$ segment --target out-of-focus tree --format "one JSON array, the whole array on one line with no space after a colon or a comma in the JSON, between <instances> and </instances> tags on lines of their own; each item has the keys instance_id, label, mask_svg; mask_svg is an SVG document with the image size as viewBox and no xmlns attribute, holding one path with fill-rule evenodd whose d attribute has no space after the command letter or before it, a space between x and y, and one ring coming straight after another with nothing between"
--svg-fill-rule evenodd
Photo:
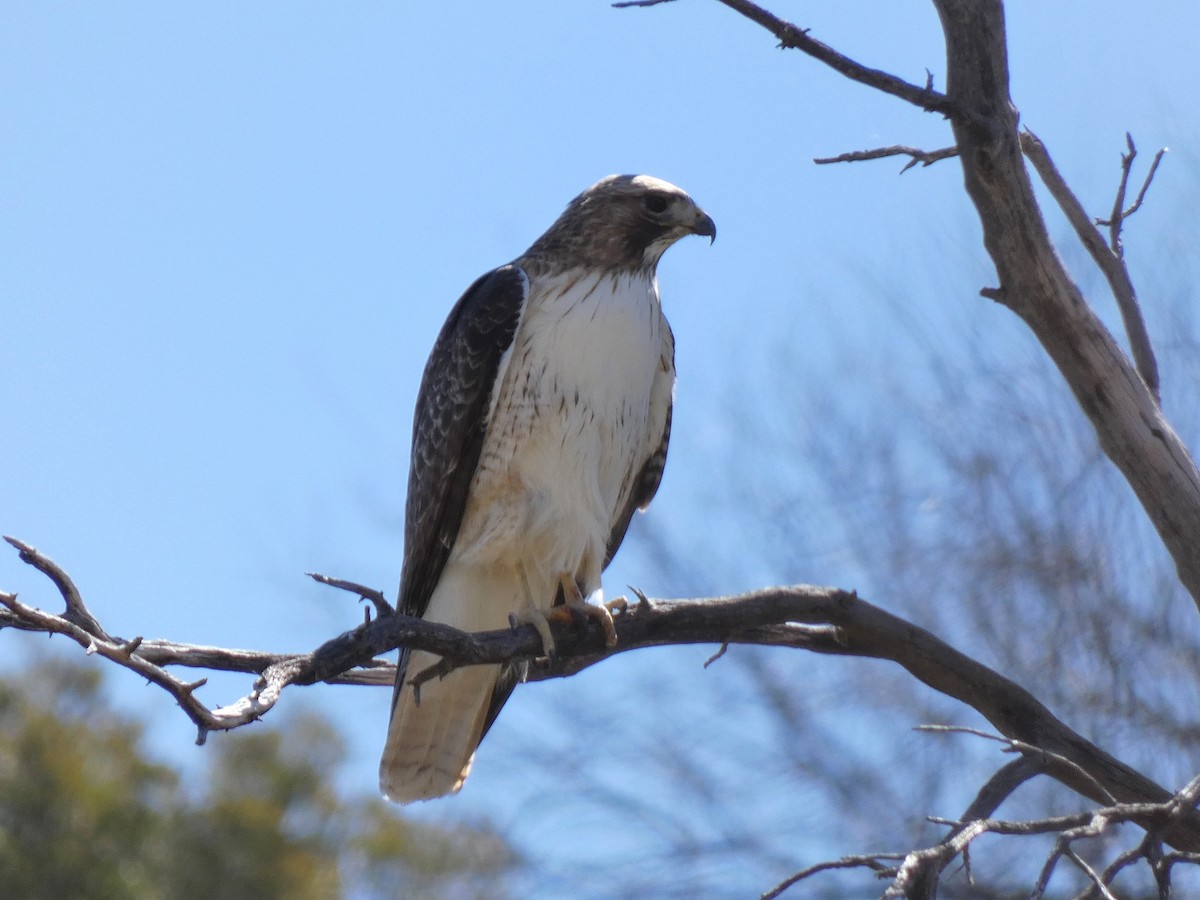
<instances>
[{"instance_id":1,"label":"out-of-focus tree","mask_svg":"<svg viewBox=\"0 0 1200 900\"><path fill-rule=\"evenodd\" d=\"M401 818L375 797L344 797L333 781L345 756L340 739L320 717L299 713L284 718L283 730L265 729L221 741L207 757L200 790L189 790L178 772L147 757L139 720L112 707L105 699L99 670L56 658L34 664L27 672L0 680L0 880L5 895L30 900L67 897L184 900L191 898L294 898L446 896L504 896L504 877L517 865L513 853L498 835L485 826L437 826Z\"/></svg>"},{"instance_id":2,"label":"out-of-focus tree","mask_svg":"<svg viewBox=\"0 0 1200 900\"><path fill-rule=\"evenodd\" d=\"M692 483L684 503L703 512L705 524L652 511L630 548L654 589L690 596L715 583L786 583L820 577L855 587L1021 683L1080 732L1165 785L1183 785L1196 774L1200 727L1200 629L1166 552L1047 360L1011 321L956 303L948 279L931 271L919 299L868 273L845 284L846 293L885 321L889 342L874 342L860 331L804 322L780 325L781 340L754 369L728 373L723 419L730 440L709 446L708 479ZM704 651L675 647L636 655L620 671L606 663L568 685L536 687L562 692L544 706L560 739L550 751L501 730L514 783L529 777L525 767L541 766L642 854L643 868L592 878L578 858L551 860L544 877L588 885L586 896L603 897L616 877L625 890L729 896L823 860L865 850L902 851L938 841L948 830L925 817L956 818L991 771L1004 761L1000 745L971 736L914 732L923 723L993 730L980 716L919 684L894 665L796 654L790 650L733 646L703 672ZM1164 402L1188 442L1200 439L1200 336L1189 303L1200 260L1170 252L1139 233L1137 273L1154 305L1147 311L1164 375ZM1026 897L1055 841L1050 837L981 840L972 855L973 885L964 869L946 871L939 897ZM1031 819L1088 809L1078 795L1042 779L1021 789L999 810L1003 817ZM872 880L861 872L830 872L797 886L795 896L868 896ZM1139 835L1128 826L1077 848L1094 863L1137 843ZM796 332L854 362L853 376L824 369L807 358ZM1116 881L1117 896L1157 896L1143 868ZM948 237L930 253L966 267L970 246ZM1062 871L1048 896L1074 896L1087 882ZM1197 197L1200 181L1170 170L1177 199ZM585 757L623 761L615 768L561 765ZM944 318L912 316L943 296ZM1173 225L1188 228L1189 203L1182 202ZM1176 870L1176 890L1194 889L1196 881ZM846 376L875 390L840 390Z\"/></svg>"},{"instance_id":3,"label":"out-of-focus tree","mask_svg":"<svg viewBox=\"0 0 1200 900\"><path fill-rule=\"evenodd\" d=\"M598 805L623 808L640 833L607 832L602 840L622 846L624 866L597 865L597 854L553 857L542 884L569 884L572 895L692 895L845 853L853 837L897 851L845 861L891 878L890 896L1005 896L1015 891L1169 895L1172 873L1163 861L1200 862L1200 781L1192 782L1197 715L1195 607L1200 606L1200 474L1184 439L1195 434L1185 340L1160 346L1169 376L1164 384L1125 259L1121 228L1144 199L1130 178L1132 141L1104 236L1069 189L1039 138L1021 128L1010 92L1003 3L998 0L934 0L946 40L946 90L910 82L852 60L748 0L719 1L769 31L784 49L802 51L844 75L949 122L945 148L883 147L828 160L850 162L893 156L960 168L993 270L972 287L1011 312L1026 338L937 339L919 361L848 348L843 368L880 381L880 405L838 406L835 393L793 388L821 381L821 372L772 379L771 419L743 428L742 450L752 443L762 464L740 455L726 502L705 507L717 538L713 547L661 545L663 568L683 574L704 595L727 546L754 584L795 578L851 584L956 643L954 647L840 589L767 589L729 598L644 604L621 616L618 649L709 640L731 648L705 687L655 667L652 719L608 727L605 684L592 705L582 678L563 714L590 742L579 748L544 723L528 760L541 765L541 829L554 811L544 763L564 761ZM29 546L15 542L23 557L49 575L65 598L67 613L51 617L4 595L8 625L66 635L167 688L204 732L241 727L265 713L286 685L335 678L358 664L354 679L369 681L382 670L373 655L404 642L446 657L420 679L459 665L532 658L540 645L528 628L468 639L393 615L375 591L380 617L308 654L280 658L111 637L92 619L63 572ZM224 790L200 808L270 856L311 884L332 877L320 849L334 819L329 798L301 777L255 779L251 769L213 777ZM182 664L262 673L253 691L232 708L209 710L161 666ZM1098 310L1099 276L1079 280L1064 265L1039 202L1034 176L1065 218L1120 310L1121 342ZM609 654L562 626L559 650L532 678L575 673ZM1001 766L983 735L910 733L922 723L999 731L1018 760ZM983 837L974 845L975 883L964 866L967 847L942 836L997 833L993 814L1003 805L1015 838ZM399 850L378 821L371 841L356 844L367 867ZM854 893L835 877L803 888L840 897ZM735 646L742 641L814 650L823 656ZM457 859L454 846L432 842L431 862ZM198 846L226 834L219 824L191 841ZM822 494L826 514L813 521L804 512ZM890 658L899 668L832 656ZM1077 814L1067 822L1047 818L1061 809ZM626 758L637 765L578 765ZM260 817L278 830L253 832Z\"/></svg>"}]
</instances>

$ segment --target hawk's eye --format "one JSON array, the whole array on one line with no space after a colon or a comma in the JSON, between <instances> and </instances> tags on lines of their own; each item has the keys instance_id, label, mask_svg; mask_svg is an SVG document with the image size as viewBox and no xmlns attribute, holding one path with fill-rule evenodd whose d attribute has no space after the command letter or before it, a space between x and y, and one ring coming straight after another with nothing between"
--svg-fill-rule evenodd
<instances>
[{"instance_id":1,"label":"hawk's eye","mask_svg":"<svg viewBox=\"0 0 1200 900\"><path fill-rule=\"evenodd\" d=\"M656 214L660 214L666 211L668 204L668 200L666 196L660 193L651 193L645 198L644 205L649 212Z\"/></svg>"}]
</instances>

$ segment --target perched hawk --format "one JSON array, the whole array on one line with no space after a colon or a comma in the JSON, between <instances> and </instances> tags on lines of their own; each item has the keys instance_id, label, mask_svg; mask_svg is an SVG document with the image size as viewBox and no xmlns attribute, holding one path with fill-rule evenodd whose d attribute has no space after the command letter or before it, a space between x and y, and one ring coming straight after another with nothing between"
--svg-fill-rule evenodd
<instances>
[{"instance_id":1,"label":"perched hawk","mask_svg":"<svg viewBox=\"0 0 1200 900\"><path fill-rule=\"evenodd\" d=\"M675 373L673 336L660 306L655 267L666 249L687 233L715 237L715 224L682 189L651 176L608 176L575 198L551 228L518 259L479 278L453 306L424 370L415 412L399 605L401 612L473 632L508 627L511 616L537 626L549 654L554 646L544 613L558 601L600 620L611 645L617 638L601 593L601 575L623 540L634 510L648 506L661 480L670 430ZM457 792L469 773L475 750L523 673L522 666L469 666L422 685L419 704L405 678L438 661L435 655L402 649L390 723L380 769L381 789L390 800L405 803Z\"/></svg>"}]
</instances>

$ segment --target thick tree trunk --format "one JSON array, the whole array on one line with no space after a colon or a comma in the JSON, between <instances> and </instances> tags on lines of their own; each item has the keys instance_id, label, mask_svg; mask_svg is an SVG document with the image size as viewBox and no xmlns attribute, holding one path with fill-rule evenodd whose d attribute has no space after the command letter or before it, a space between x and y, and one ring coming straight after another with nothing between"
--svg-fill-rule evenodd
<instances>
[{"instance_id":1,"label":"thick tree trunk","mask_svg":"<svg viewBox=\"0 0 1200 900\"><path fill-rule=\"evenodd\" d=\"M954 110L951 117L967 190L979 213L985 246L999 273L1000 290L988 293L1023 318L1058 367L1096 431L1100 446L1129 482L1175 562L1180 579L1200 607L1200 475L1189 452L1164 417L1157 402L1114 339L1092 311L1068 275L1051 242L1033 192L1020 145L1017 112L1009 99L1007 54L1003 4L998 0L933 0L943 23L947 49L947 93Z\"/></svg>"}]
</instances>

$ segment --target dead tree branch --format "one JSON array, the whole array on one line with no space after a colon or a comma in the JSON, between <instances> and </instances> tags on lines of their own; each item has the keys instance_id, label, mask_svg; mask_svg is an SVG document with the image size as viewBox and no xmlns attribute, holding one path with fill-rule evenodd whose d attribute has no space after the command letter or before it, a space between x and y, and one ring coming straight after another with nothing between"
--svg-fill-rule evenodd
<instances>
[{"instance_id":1,"label":"dead tree branch","mask_svg":"<svg viewBox=\"0 0 1200 900\"><path fill-rule=\"evenodd\" d=\"M852 79L949 117L966 188L981 221L984 246L995 267L1000 285L980 291L1018 314L1041 343L1095 429L1099 445L1132 488L1174 562L1180 580L1200 610L1200 470L1160 408L1158 367L1123 255L1120 235L1124 221L1140 207L1163 154L1158 154L1133 204L1125 205L1136 150L1131 138L1122 160L1122 173L1110 218L1092 223L1034 135L1019 132L1019 115L1010 95L1005 14L1003 0L934 0L946 41L947 88L931 102L932 88L921 89L846 58L748 0L718 1L771 32L783 47L801 49ZM1014 824L979 817L960 826L931 852L905 860L889 896L929 897L942 867L981 833L1060 833L1055 851L1047 860L1034 894L1039 897L1061 858L1069 859L1090 881L1089 896L1112 896L1109 885L1120 865L1098 872L1073 849L1073 842L1105 832L1116 821L1135 821L1147 829L1147 840L1120 860L1147 860L1165 896L1169 886L1166 858L1155 846L1160 838L1173 842L1184 820L1196 819L1195 798L1157 798L1147 806L1084 760L1073 739L1063 742L1038 728L1022 735L1023 724L1045 719L1031 707L993 707L961 698L985 715L1017 750L1038 749L1040 756L1026 754L1027 762L1106 806L1082 815ZM1108 281L1119 306L1130 342L1131 363L1069 276L1050 238L1022 154L1028 157ZM876 653L860 629L862 606L825 618L844 638L839 652L893 658L924 682L953 697L972 661L951 665L954 675L907 654ZM818 162L849 161L903 154L921 160L907 148L897 146ZM1029 777L1024 770L1006 775L995 792L1002 798L1018 775ZM850 857L836 865L870 865L881 857ZM836 864L823 864L799 874L782 887ZM1107 244L1094 224L1110 228Z\"/></svg>"},{"instance_id":2,"label":"dead tree branch","mask_svg":"<svg viewBox=\"0 0 1200 900\"><path fill-rule=\"evenodd\" d=\"M599 625L556 618L551 623L558 651L544 666L531 667L529 681L568 676L623 651L673 644L760 644L804 649L818 653L895 661L924 684L977 710L1007 738L1035 750L1045 772L1082 795L1102 803L1161 804L1171 799L1171 793L1074 732L1022 687L949 646L929 632L837 588L800 586L767 589L729 597L642 601L617 617L618 645L607 648ZM197 726L201 742L209 731L232 729L259 719L275 705L284 687L322 682L390 683L395 671L377 657L401 645L433 652L446 660L439 675L459 666L533 659L541 654L542 642L536 630L529 626L470 635L443 625L394 613L375 618L328 641L308 654L277 654L101 636L51 613L28 606L11 594L0 594L0 602L25 629L65 635L89 651L142 675L171 694ZM166 670L174 665L259 673L250 693L228 706L210 710L195 697L200 682L184 682ZM1190 812L1187 818L1173 823L1163 836L1177 849L1200 853L1200 816ZM47 574L59 589L70 580L54 562L26 543L10 540L25 560ZM86 609L77 589L68 603Z\"/></svg>"},{"instance_id":3,"label":"dead tree branch","mask_svg":"<svg viewBox=\"0 0 1200 900\"><path fill-rule=\"evenodd\" d=\"M107 641L113 640L88 611L72 579L59 567L28 545L14 538L5 536L4 540L17 549L20 559L50 579L63 598L66 606L62 619L89 634Z\"/></svg>"},{"instance_id":4,"label":"dead tree branch","mask_svg":"<svg viewBox=\"0 0 1200 900\"><path fill-rule=\"evenodd\" d=\"M820 165L873 160L897 156L907 156L911 158L900 171L905 172L918 165L927 167L941 160L958 156L958 150L955 146L932 151L926 151L903 145L894 145L887 147L849 152L832 157L814 158L813 163Z\"/></svg>"},{"instance_id":5,"label":"dead tree branch","mask_svg":"<svg viewBox=\"0 0 1200 900\"><path fill-rule=\"evenodd\" d=\"M1099 783L1091 779L1090 775L1066 758L1021 740L1003 737L972 728L960 726L924 725L914 729L928 733L953 734L968 734L1004 744L1008 747L1008 751L1021 753L1044 769L1046 763L1051 762L1074 768L1082 778L1090 780L1097 794L1105 803L1115 803L1116 799Z\"/></svg>"},{"instance_id":6,"label":"dead tree branch","mask_svg":"<svg viewBox=\"0 0 1200 900\"><path fill-rule=\"evenodd\" d=\"M1096 430L1099 445L1131 486L1174 561L1180 580L1200 607L1200 470L1162 411L1151 387L1126 357L1069 276L1050 239L1022 157L1017 108L1010 97L1006 26L1002 0L934 0L947 43L947 93L943 95L859 64L808 36L806 32L746 0L717 0L772 33L783 47L799 48L851 79L949 117L963 168L965 186L981 221L984 245L999 275L1000 287L984 290L1023 319L1051 358ZM1124 218L1123 195L1116 206Z\"/></svg>"},{"instance_id":7,"label":"dead tree branch","mask_svg":"<svg viewBox=\"0 0 1200 900\"><path fill-rule=\"evenodd\" d=\"M1117 257L1124 257L1121 235L1124 221L1135 213L1141 206L1159 165L1166 151L1165 147L1159 150L1153 160L1140 190L1133 204L1125 209L1124 204L1133 162L1137 155L1137 150L1131 135L1127 131L1126 138L1128 152L1122 154L1122 172L1111 213L1109 219L1097 219L1095 224L1106 226L1110 229L1110 249Z\"/></svg>"},{"instance_id":8,"label":"dead tree branch","mask_svg":"<svg viewBox=\"0 0 1200 900\"><path fill-rule=\"evenodd\" d=\"M724 5L768 30L777 38L781 49L796 49L818 60L848 78L899 98L926 111L938 112L948 116L956 112L953 102L948 96L933 90L930 77L924 87L919 87L891 74L864 65L838 52L829 46L810 36L808 30L783 20L749 0L717 0Z\"/></svg>"},{"instance_id":9,"label":"dead tree branch","mask_svg":"<svg viewBox=\"0 0 1200 900\"><path fill-rule=\"evenodd\" d=\"M1122 210L1131 163L1136 153L1131 137L1127 135L1130 152L1122 156L1122 176L1112 219L1092 221L1052 161L1044 145L1036 135L1026 129L1020 133L1021 147L1108 282L1121 314L1137 370L1157 402L1161 402L1158 366L1131 277L1126 266L1119 238L1122 222L1139 209L1164 152L1158 152L1136 200L1128 209ZM832 157L814 158L814 163L819 165L874 160L896 156L909 156L909 160L901 170L901 174L918 165L925 166L960 155L957 146L928 151L903 145L849 152ZM1108 225L1111 231L1111 246L1106 242L1095 225ZM993 298L1002 299L1004 294L997 292Z\"/></svg>"},{"instance_id":10,"label":"dead tree branch","mask_svg":"<svg viewBox=\"0 0 1200 900\"><path fill-rule=\"evenodd\" d=\"M1026 129L1020 134L1021 148L1075 231L1079 239L1107 280L1118 306L1130 345L1131 352L1138 372L1158 403L1161 399L1158 366L1133 283L1118 243L1109 246L1053 162L1045 146L1035 134ZM1118 220L1117 234L1124 216L1132 214L1140 205L1161 154L1161 150L1135 205ZM1123 173L1123 182L1129 176L1127 167ZM1117 194L1123 197L1123 187Z\"/></svg>"},{"instance_id":11,"label":"dead tree branch","mask_svg":"<svg viewBox=\"0 0 1200 900\"><path fill-rule=\"evenodd\" d=\"M883 897L929 900L936 896L939 873L957 857L966 853L971 843L985 834L1016 836L1058 834L1055 846L1044 862L1030 897L1041 898L1060 860L1067 858L1085 873L1092 887L1085 895L1114 899L1111 886L1119 871L1135 862L1144 861L1153 869L1160 885L1169 886L1169 865L1158 847L1165 831L1176 826L1183 815L1193 815L1200 796L1200 775L1165 802L1152 804L1120 803L1074 814L1016 821L990 818L992 813L1015 789L1042 770L1042 763L1028 756L1002 767L988 782L958 822L934 821L955 826L944 840L929 848L903 853L864 854L816 864L798 872L761 896L775 898L797 883L818 873L839 868L864 867L892 880ZM1100 873L1074 850L1075 841L1104 836L1114 825L1135 822L1147 831L1141 843L1125 852ZM1193 853L1184 853L1171 863L1184 862L1194 864L1200 857Z\"/></svg>"},{"instance_id":12,"label":"dead tree branch","mask_svg":"<svg viewBox=\"0 0 1200 900\"><path fill-rule=\"evenodd\" d=\"M989 778L957 823L947 823L954 826L942 841L928 848L909 852L895 873L890 890L901 896L932 898L936 896L936 891L941 872L960 855L966 856L968 845L975 835L972 823L989 818L1009 796L1028 780L1044 771L1043 762L1032 756L1023 756L1001 768Z\"/></svg>"},{"instance_id":13,"label":"dead tree branch","mask_svg":"<svg viewBox=\"0 0 1200 900\"><path fill-rule=\"evenodd\" d=\"M773 900L800 882L820 873L839 869L860 868L868 868L880 875L889 874L896 868L888 864L886 860L901 860L904 854L879 853L855 855L819 863L795 873L769 890L760 895L760 900Z\"/></svg>"},{"instance_id":14,"label":"dead tree branch","mask_svg":"<svg viewBox=\"0 0 1200 900\"><path fill-rule=\"evenodd\" d=\"M1181 581L1200 608L1200 474L1188 450L1164 416L1155 396L1097 317L1065 269L1049 237L1022 158L1017 113L1009 95L1007 45L1003 4L997 0L935 0L947 41L948 93L955 109L970 111L966 116L951 115L966 187L983 225L984 244L998 271L1003 302L1024 320L1058 368L1096 430L1100 446L1130 484L1175 563Z\"/></svg>"}]
</instances>

